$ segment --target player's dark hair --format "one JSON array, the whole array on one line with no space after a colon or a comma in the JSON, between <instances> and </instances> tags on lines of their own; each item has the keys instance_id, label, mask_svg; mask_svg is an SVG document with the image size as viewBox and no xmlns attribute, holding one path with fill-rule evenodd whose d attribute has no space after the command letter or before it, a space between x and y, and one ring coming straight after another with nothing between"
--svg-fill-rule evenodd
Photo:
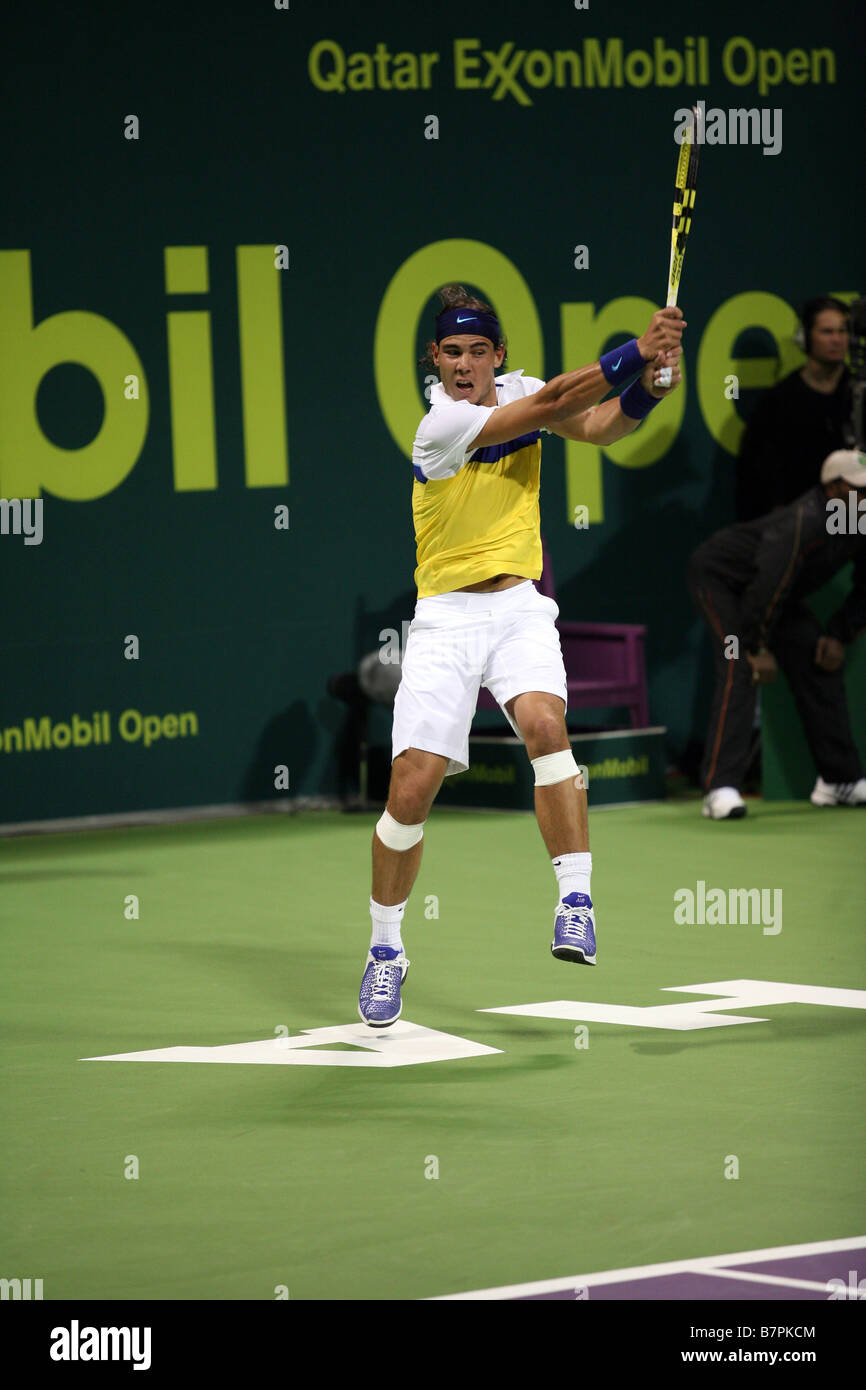
<instances>
[{"instance_id":1,"label":"player's dark hair","mask_svg":"<svg viewBox=\"0 0 866 1390\"><path fill-rule=\"evenodd\" d=\"M818 314L826 310L833 310L844 315L847 325L849 314L848 305L833 296L819 296L806 301L801 312L801 321L803 333L803 346L808 355L811 350L811 335L815 320Z\"/></svg>"},{"instance_id":2,"label":"player's dark hair","mask_svg":"<svg viewBox=\"0 0 866 1390\"><path fill-rule=\"evenodd\" d=\"M444 309L461 308L470 308L488 313L496 314L496 310L489 304L470 294L464 286L456 283L451 283L441 287L437 292L441 303L440 313ZM426 345L425 355L419 360L418 365L432 371L436 370L432 354L436 339L431 339ZM502 334L496 347L507 348L507 340ZM507 350L502 365L504 366L507 360Z\"/></svg>"}]
</instances>

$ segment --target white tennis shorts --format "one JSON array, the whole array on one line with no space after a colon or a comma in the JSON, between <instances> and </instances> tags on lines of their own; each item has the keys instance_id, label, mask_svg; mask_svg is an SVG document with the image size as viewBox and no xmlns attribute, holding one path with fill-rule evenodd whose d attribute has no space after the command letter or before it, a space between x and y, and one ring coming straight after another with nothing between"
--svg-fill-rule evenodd
<instances>
[{"instance_id":1,"label":"white tennis shorts","mask_svg":"<svg viewBox=\"0 0 866 1390\"><path fill-rule=\"evenodd\" d=\"M541 595L530 580L507 589L483 593L451 592L418 600L409 629L402 664L402 678L395 697L392 738L392 760L410 746L449 758L445 776L465 771L469 765L468 739L480 687L485 686L500 705L518 738L521 732L503 707L518 694L537 690L559 696L567 708L567 685L558 632L554 624L560 611L554 601Z\"/></svg>"}]
</instances>

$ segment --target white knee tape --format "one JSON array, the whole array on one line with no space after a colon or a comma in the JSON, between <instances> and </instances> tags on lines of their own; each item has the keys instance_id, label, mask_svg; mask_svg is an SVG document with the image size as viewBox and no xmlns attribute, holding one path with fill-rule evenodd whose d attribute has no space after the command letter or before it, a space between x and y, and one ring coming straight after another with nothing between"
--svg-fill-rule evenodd
<instances>
[{"instance_id":1,"label":"white knee tape","mask_svg":"<svg viewBox=\"0 0 866 1390\"><path fill-rule=\"evenodd\" d=\"M411 848L422 839L424 822L414 825L405 825L398 822L385 810L376 827L376 833L384 845L392 850L403 851Z\"/></svg>"},{"instance_id":2,"label":"white knee tape","mask_svg":"<svg viewBox=\"0 0 866 1390\"><path fill-rule=\"evenodd\" d=\"M549 755L545 755L532 760L532 766L535 772L535 786L541 786L554 784L579 775L580 770L570 750L564 750Z\"/></svg>"}]
</instances>

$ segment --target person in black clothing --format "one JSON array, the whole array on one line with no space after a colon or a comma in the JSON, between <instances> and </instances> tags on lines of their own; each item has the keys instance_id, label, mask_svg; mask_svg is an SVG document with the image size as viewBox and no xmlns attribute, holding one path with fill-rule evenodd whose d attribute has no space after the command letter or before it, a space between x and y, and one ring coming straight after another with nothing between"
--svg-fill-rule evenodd
<instances>
[{"instance_id":1,"label":"person in black clothing","mask_svg":"<svg viewBox=\"0 0 866 1390\"><path fill-rule=\"evenodd\" d=\"M736 491L736 515L740 522L762 517L774 507L788 504L818 482L821 466L830 453L845 446L845 426L850 414L850 374L844 362L849 348L849 324L846 304L829 296L809 300L802 310L803 346L808 355L804 367L789 374L761 398L744 433L737 468Z\"/></svg>"},{"instance_id":2,"label":"person in black clothing","mask_svg":"<svg viewBox=\"0 0 866 1390\"><path fill-rule=\"evenodd\" d=\"M716 683L701 773L705 797L702 813L715 819L743 816L747 810L739 789L748 761L758 685L774 679L778 662L788 679L819 776L810 798L815 805L866 805L866 777L851 733L842 670L845 646L866 629L866 511L857 513L858 502L866 499L866 457L852 450L837 450L824 461L820 482L794 501L761 518L721 529L694 551L689 562L689 582L694 600L715 638ZM825 633L805 597L822 586L849 561L854 561L854 582L845 602L828 621ZM837 521L829 499L843 499L846 529L837 533ZM859 528L850 524L851 518L859 518Z\"/></svg>"}]
</instances>

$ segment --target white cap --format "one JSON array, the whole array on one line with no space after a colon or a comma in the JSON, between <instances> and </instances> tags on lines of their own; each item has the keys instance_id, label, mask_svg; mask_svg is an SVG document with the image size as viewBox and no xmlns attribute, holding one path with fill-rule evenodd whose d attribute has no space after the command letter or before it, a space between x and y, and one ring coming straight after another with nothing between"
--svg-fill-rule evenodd
<instances>
[{"instance_id":1,"label":"white cap","mask_svg":"<svg viewBox=\"0 0 866 1390\"><path fill-rule=\"evenodd\" d=\"M830 482L841 478L856 486L866 485L866 455L860 453L856 450L840 450L833 451L825 460L822 466L820 478L822 483Z\"/></svg>"}]
</instances>

